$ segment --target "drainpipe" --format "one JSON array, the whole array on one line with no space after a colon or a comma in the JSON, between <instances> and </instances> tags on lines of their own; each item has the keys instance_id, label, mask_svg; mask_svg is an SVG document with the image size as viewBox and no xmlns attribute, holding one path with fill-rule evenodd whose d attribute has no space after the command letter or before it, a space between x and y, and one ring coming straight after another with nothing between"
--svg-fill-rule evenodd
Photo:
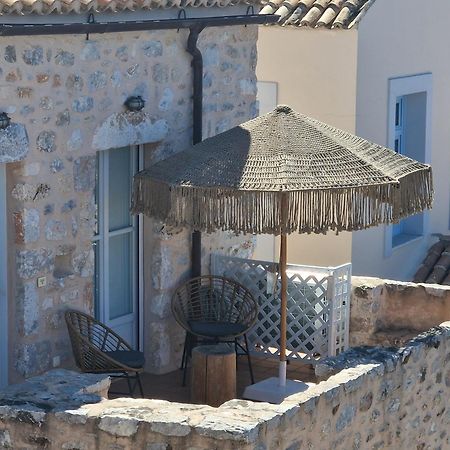
<instances>
[{"instance_id":1,"label":"drainpipe","mask_svg":"<svg viewBox=\"0 0 450 450\"><path fill-rule=\"evenodd\" d=\"M203 61L202 54L197 45L199 35L205 27L200 25L190 28L187 44L187 50L192 56L193 80L193 145L197 144L202 141L203 109ZM197 231L193 231L192 236L192 259L191 276L196 277L201 276L201 232Z\"/></svg>"}]
</instances>

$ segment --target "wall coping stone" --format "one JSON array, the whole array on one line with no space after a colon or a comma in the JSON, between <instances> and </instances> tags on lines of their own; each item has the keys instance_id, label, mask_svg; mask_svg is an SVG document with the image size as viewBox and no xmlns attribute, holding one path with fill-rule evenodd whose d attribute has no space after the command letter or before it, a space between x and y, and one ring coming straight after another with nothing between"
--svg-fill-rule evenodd
<instances>
[{"instance_id":1,"label":"wall coping stone","mask_svg":"<svg viewBox=\"0 0 450 450\"><path fill-rule=\"evenodd\" d=\"M0 391L0 420L5 417L15 417L26 416L28 420L38 423L43 421L46 413L75 409L87 403L94 403L102 401L107 394L110 384L110 378L102 374L83 374L63 369L56 369L39 376L28 378L25 382L8 386Z\"/></svg>"},{"instance_id":2,"label":"wall coping stone","mask_svg":"<svg viewBox=\"0 0 450 450\"><path fill-rule=\"evenodd\" d=\"M423 283L419 283L378 278L374 277L358 276L352 276L352 286L357 289L363 290L375 288L379 286L383 286L400 291L410 288L421 288L431 295L440 297L450 290L450 286L437 284Z\"/></svg>"},{"instance_id":3,"label":"wall coping stone","mask_svg":"<svg viewBox=\"0 0 450 450\"><path fill-rule=\"evenodd\" d=\"M331 406L338 401L341 392L351 392L357 390L367 378L380 377L396 368L398 364L407 364L410 358L414 360L427 348L438 348L443 340L450 338L450 322L446 322L412 339L404 348L376 348L364 347L349 350L334 358L329 358L320 365L325 368L329 367L331 372L341 371L301 393L290 396L280 406L243 400L232 400L216 408L204 405L182 404L159 400L121 398L113 400L104 400L97 393L109 385L109 379L98 375L78 374L63 370L52 371L40 377L33 378L20 385L11 386L0 393L0 420L15 419L37 424L44 422L47 414L54 414L57 419L71 424L84 424L90 422L104 432L117 437L128 438L134 436L143 425L153 432L171 439L200 436L221 441L231 441L243 446L256 443L263 434L283 426L284 421L294 417L301 409L308 414L313 414L320 398Z\"/></svg>"},{"instance_id":4,"label":"wall coping stone","mask_svg":"<svg viewBox=\"0 0 450 450\"><path fill-rule=\"evenodd\" d=\"M315 374L320 379L325 379L342 371L356 366L373 364L382 366L386 372L392 372L398 363L404 364L414 352L422 346L439 348L440 342L440 336L445 333L450 334L450 321L449 321L420 334L408 342L406 346L400 348L394 347L377 347L363 346L351 348L337 356L324 358L315 367Z\"/></svg>"}]
</instances>

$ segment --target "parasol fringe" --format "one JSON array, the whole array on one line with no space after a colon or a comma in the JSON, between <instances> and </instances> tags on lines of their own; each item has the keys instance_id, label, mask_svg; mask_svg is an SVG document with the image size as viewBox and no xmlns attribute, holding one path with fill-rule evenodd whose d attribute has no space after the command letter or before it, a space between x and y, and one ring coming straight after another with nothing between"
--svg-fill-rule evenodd
<instances>
[{"instance_id":1,"label":"parasol fringe","mask_svg":"<svg viewBox=\"0 0 450 450\"><path fill-rule=\"evenodd\" d=\"M202 232L212 232L218 229L253 234L310 233L326 233L329 229L337 232L360 230L381 224L395 223L405 217L431 208L433 199L432 174L430 166L425 167L400 177L397 183L388 183L376 185L294 191L259 191L237 190L233 188L209 187L174 186L139 174L135 176L131 211L135 213L142 213L156 218L171 226L187 226ZM280 213L282 195L287 195L287 207L286 222L281 224Z\"/></svg>"}]
</instances>

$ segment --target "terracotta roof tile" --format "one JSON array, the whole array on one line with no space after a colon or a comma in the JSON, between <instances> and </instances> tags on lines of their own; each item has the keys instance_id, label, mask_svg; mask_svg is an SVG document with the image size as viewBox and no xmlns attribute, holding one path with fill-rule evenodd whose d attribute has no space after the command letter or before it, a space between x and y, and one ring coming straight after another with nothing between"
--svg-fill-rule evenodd
<instances>
[{"instance_id":1,"label":"terracotta roof tile","mask_svg":"<svg viewBox=\"0 0 450 450\"><path fill-rule=\"evenodd\" d=\"M240 4L260 4L259 0L0 0L0 15L16 14L17 15L30 15L35 14L39 15L60 14L80 14L90 12L111 12L143 10L176 7L182 8L191 6L196 7L222 7Z\"/></svg>"},{"instance_id":2,"label":"terracotta roof tile","mask_svg":"<svg viewBox=\"0 0 450 450\"><path fill-rule=\"evenodd\" d=\"M279 25L289 25L301 27L316 28L341 29L349 29L355 26L375 0L273 0L267 1L259 14L275 14L280 16Z\"/></svg>"},{"instance_id":3,"label":"terracotta roof tile","mask_svg":"<svg viewBox=\"0 0 450 450\"><path fill-rule=\"evenodd\" d=\"M450 236L441 236L439 241L430 248L426 257L420 266L414 277L414 282L421 282L437 284L450 285Z\"/></svg>"}]
</instances>

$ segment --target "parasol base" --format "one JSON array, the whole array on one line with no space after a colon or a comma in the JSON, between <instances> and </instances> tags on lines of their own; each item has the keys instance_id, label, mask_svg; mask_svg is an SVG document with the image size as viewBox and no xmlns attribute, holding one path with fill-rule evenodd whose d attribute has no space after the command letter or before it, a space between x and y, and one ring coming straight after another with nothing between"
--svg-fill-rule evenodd
<instances>
[{"instance_id":1,"label":"parasol base","mask_svg":"<svg viewBox=\"0 0 450 450\"><path fill-rule=\"evenodd\" d=\"M243 396L244 399L279 404L287 397L298 393L306 391L309 387L314 385L314 383L307 383L296 380L286 380L286 386L280 386L279 382L279 378L272 377L246 387Z\"/></svg>"}]
</instances>

